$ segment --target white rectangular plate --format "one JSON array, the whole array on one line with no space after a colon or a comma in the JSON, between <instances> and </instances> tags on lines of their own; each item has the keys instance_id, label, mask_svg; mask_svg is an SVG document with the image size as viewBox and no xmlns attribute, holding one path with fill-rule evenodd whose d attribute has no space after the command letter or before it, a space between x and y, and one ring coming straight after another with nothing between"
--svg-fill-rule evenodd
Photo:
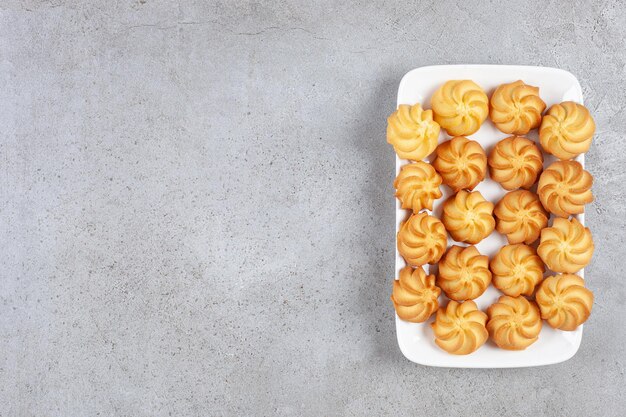
<instances>
[{"instance_id":1,"label":"white rectangular plate","mask_svg":"<svg viewBox=\"0 0 626 417\"><path fill-rule=\"evenodd\" d=\"M396 327L399 346L402 352L409 360L424 365L446 367L487 368L527 367L559 363L572 357L578 350L582 336L582 325L576 331L568 332L552 329L545 322L538 341L524 351L508 351L497 348L490 340L473 354L462 356L450 355L435 344L430 324L435 316L425 323L411 323L400 320L396 315ZM424 108L430 108L430 98L439 86L448 80L469 79L480 85L489 96L498 85L519 80L540 88L540 96L548 106L569 100L583 104L582 91L578 80L570 73L561 69L526 66L483 65L446 65L417 68L407 73L400 82L397 105L421 103ZM499 131L488 119L471 138L479 142L488 154L498 141L510 136ZM505 237L494 231L491 235L476 245L481 254L491 257L507 242ZM488 178L475 188L487 199L496 203L506 192L499 184ZM481 310L485 311L502 294L491 285L482 296L475 300ZM400 225L411 213L402 209L396 199L396 234ZM452 192L447 186L442 186L443 197L435 202L434 209L435 214L440 214L440 206ZM396 250L396 275L406 264ZM396 158L396 176L401 166L409 161ZM544 154L544 168L555 159ZM537 141L537 131L533 130L527 137ZM442 128L439 142L449 139ZM576 158L584 167L584 155ZM458 243L449 238L448 246ZM584 225L584 216L579 214L578 218ZM439 303L447 303L442 296ZM547 271L545 275L552 275L552 271ZM583 270L578 274L583 277Z\"/></svg>"}]
</instances>

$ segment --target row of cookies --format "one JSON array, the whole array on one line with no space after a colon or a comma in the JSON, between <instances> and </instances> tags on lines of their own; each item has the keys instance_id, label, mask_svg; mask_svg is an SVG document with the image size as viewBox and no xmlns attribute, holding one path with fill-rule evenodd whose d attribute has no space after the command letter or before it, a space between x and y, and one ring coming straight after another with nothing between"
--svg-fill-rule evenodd
<instances>
[{"instance_id":1,"label":"row of cookies","mask_svg":"<svg viewBox=\"0 0 626 417\"><path fill-rule=\"evenodd\" d=\"M400 271L399 279L394 281L392 298L397 314L401 319L412 322L424 322L436 311L435 319L431 326L434 332L436 345L451 354L464 355L473 352L485 343L489 335L499 348L510 350L521 350L526 348L537 340L542 327L542 319L555 329L571 331L586 321L592 311L593 295L584 285L584 280L577 275L567 274L560 274L546 278L539 285L533 302L522 295L515 296L503 295L487 309L487 315L479 310L475 302L469 299L459 302L452 300L444 307L439 308L438 300L441 290L436 284L437 280L434 275L427 275L421 267L415 269L409 266Z\"/></svg>"},{"instance_id":2,"label":"row of cookies","mask_svg":"<svg viewBox=\"0 0 626 417\"><path fill-rule=\"evenodd\" d=\"M538 254L549 269L555 272L575 273L591 262L594 249L594 243L590 230L582 225L576 218L567 219L559 217L555 218L551 227L547 227L547 218L536 201L534 210L529 204L524 207L524 200L527 196L532 199L533 194L522 189L508 194L496 206L498 219L498 230L505 232L510 243L533 243L539 236ZM493 203L486 201L479 192L469 193L463 190L445 202L441 220L425 212L413 214L401 225L397 235L397 250L409 266L419 266L438 263L446 250L448 232L455 241L476 244L493 231L495 222L492 215ZM513 208L506 205L511 200L522 201L521 209Z\"/></svg>"},{"instance_id":3,"label":"row of cookies","mask_svg":"<svg viewBox=\"0 0 626 417\"><path fill-rule=\"evenodd\" d=\"M502 185L505 190L530 189L538 180L537 193L542 206L549 212L560 217L583 213L585 205L593 201L592 187L593 177L579 162L569 160L552 162L542 173L543 161L541 152L533 142L527 138L516 136L506 138L498 142L488 157L479 143L461 136L457 136L440 144L435 151L435 158L432 165L422 161L407 164L402 167L394 183L396 190L396 197L400 200L402 208L418 212L423 209L432 210L433 202L442 196L440 185L444 184L448 186L456 193L462 190L473 190L477 184L485 179L488 165L491 178Z\"/></svg>"},{"instance_id":4,"label":"row of cookies","mask_svg":"<svg viewBox=\"0 0 626 417\"><path fill-rule=\"evenodd\" d=\"M436 279L436 284L445 294L449 298L456 301L461 301L475 299L481 296L490 284L506 295L515 297L521 295L532 296L537 285L541 283L545 270L543 259L547 252L550 257L553 247L545 245L553 245L553 241L546 241L543 246L539 246L539 255L533 247L523 244L515 244L502 246L491 260L485 255L481 254L475 246L464 246L452 245L438 263L438 275ZM575 262L570 259L567 263L555 264L556 272L570 274L578 272L584 265L577 263L582 259L587 259L591 254L585 253L584 257L577 258ZM417 267L422 267L409 264L406 268ZM557 245L561 244L559 239Z\"/></svg>"},{"instance_id":5,"label":"row of cookies","mask_svg":"<svg viewBox=\"0 0 626 417\"><path fill-rule=\"evenodd\" d=\"M499 348L510 350L523 350L537 341L542 327L542 318L552 327L561 330L574 330L590 316L594 296L584 285L584 280L576 275L564 274L546 278L539 287L536 296L536 301L531 301L522 296L514 297L503 295L495 303L488 307L486 314L478 309L476 303L470 300L459 303L451 300L445 307L438 309L435 319L431 326L435 336L435 343L450 354L463 355L472 353L484 344L489 336Z\"/></svg>"},{"instance_id":6,"label":"row of cookies","mask_svg":"<svg viewBox=\"0 0 626 417\"><path fill-rule=\"evenodd\" d=\"M583 105L569 101L553 105L543 116L546 105L540 97L538 87L527 85L520 80L512 83L500 85L493 93L490 100L480 86L469 80L453 80L447 82L436 91L431 100L432 110L424 110L420 104L411 105L401 105L388 119L387 140L394 148L400 158L418 161L431 154L437 148L439 132L442 127L450 136L467 136L476 132L488 116L499 130L508 134L523 135L538 127L540 143L544 150L562 160L572 159L589 149L595 130L595 123L588 110Z\"/></svg>"}]
</instances>

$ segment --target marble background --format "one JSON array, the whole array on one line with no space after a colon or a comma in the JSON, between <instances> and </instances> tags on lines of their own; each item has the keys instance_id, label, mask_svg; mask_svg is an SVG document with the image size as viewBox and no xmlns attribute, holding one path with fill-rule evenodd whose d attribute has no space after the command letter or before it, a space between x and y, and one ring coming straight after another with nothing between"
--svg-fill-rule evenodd
<instances>
[{"instance_id":1,"label":"marble background","mask_svg":"<svg viewBox=\"0 0 626 417\"><path fill-rule=\"evenodd\" d=\"M102 2L10 0L0 3L0 329L0 415L5 416L464 415L622 416L625 412L625 214L626 7L622 1L380 1L114 1ZM586 275L597 299L578 354L566 363L540 368L493 370L435 369L406 361L397 347L390 295L394 256L393 150L385 142L386 117L394 108L398 82L404 73L418 66L455 63L528 64L563 68L578 76L599 128L586 162L595 179L595 199L585 217L596 239L596 253Z\"/></svg>"}]
</instances>

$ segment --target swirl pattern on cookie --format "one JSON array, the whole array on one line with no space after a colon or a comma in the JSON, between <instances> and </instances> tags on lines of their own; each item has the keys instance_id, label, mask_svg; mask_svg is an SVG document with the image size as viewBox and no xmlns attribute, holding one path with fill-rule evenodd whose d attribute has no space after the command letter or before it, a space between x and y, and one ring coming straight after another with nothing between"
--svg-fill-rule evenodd
<instances>
[{"instance_id":1,"label":"swirl pattern on cookie","mask_svg":"<svg viewBox=\"0 0 626 417\"><path fill-rule=\"evenodd\" d=\"M503 246L490 261L490 267L492 274L492 281L494 286L505 294L514 297L521 295L531 296L533 293L537 284L541 283L545 270L544 265L541 259L533 248L524 244L516 244Z\"/></svg>"},{"instance_id":2,"label":"swirl pattern on cookie","mask_svg":"<svg viewBox=\"0 0 626 417\"><path fill-rule=\"evenodd\" d=\"M500 233L506 235L507 239L510 244L521 243L531 244L539 238L541 230L547 226L549 217L536 194L526 190L517 190L507 193L496 205L494 211L497 221L496 230Z\"/></svg>"},{"instance_id":3,"label":"swirl pattern on cookie","mask_svg":"<svg viewBox=\"0 0 626 417\"><path fill-rule=\"evenodd\" d=\"M539 174L542 170L543 162L543 157L540 149L536 146L534 142L526 138L517 136L512 136L499 141L489 155L488 161L491 178L502 185L507 190L513 190L519 188L529 189L535 183Z\"/></svg>"},{"instance_id":4,"label":"swirl pattern on cookie","mask_svg":"<svg viewBox=\"0 0 626 417\"><path fill-rule=\"evenodd\" d=\"M412 106L408 105L399 105L397 110L389 116L387 130L387 142L393 146L395 151L400 158L417 161L421 160L433 152L437 145L440 128L439 124L433 120L433 115L431 110L423 110L419 103Z\"/></svg>"},{"instance_id":5,"label":"swirl pattern on cookie","mask_svg":"<svg viewBox=\"0 0 626 417\"><path fill-rule=\"evenodd\" d=\"M488 332L485 325L487 320L487 315L478 309L476 304L472 300L468 300L462 303L451 300L445 308L440 308L437 312L435 320L431 325L435 335L435 343L442 349L449 353L457 355L464 355L469 354L475 351L485 343L488 338Z\"/></svg>"},{"instance_id":6,"label":"swirl pattern on cookie","mask_svg":"<svg viewBox=\"0 0 626 417\"><path fill-rule=\"evenodd\" d=\"M478 142L466 138L461 136L457 136L439 145L436 149L436 159L432 162L433 166L441 176L444 184L448 185L456 192L462 189L467 189L471 190L481 181L485 178L487 167L487 157L485 152Z\"/></svg>"},{"instance_id":7,"label":"swirl pattern on cookie","mask_svg":"<svg viewBox=\"0 0 626 417\"><path fill-rule=\"evenodd\" d=\"M541 232L540 243L536 251L548 268L555 272L570 273L575 273L587 265L591 260L594 249L594 245L591 233L588 228L584 227L577 219L573 218L570 220L562 218L555 218L552 227L545 228Z\"/></svg>"},{"instance_id":8,"label":"swirl pattern on cookie","mask_svg":"<svg viewBox=\"0 0 626 417\"><path fill-rule=\"evenodd\" d=\"M454 245L450 248L439 263L439 271L437 279L437 284L450 299L458 301L474 299L482 295L491 281L491 273L489 269L489 260L487 256L481 255L475 246L463 247Z\"/></svg>"},{"instance_id":9,"label":"swirl pattern on cookie","mask_svg":"<svg viewBox=\"0 0 626 417\"><path fill-rule=\"evenodd\" d=\"M486 200L479 191L469 192L462 190L455 195L451 197L443 203L443 212L441 220L454 240L471 244L476 244L489 235L495 229L495 221L492 214L494 207L493 203Z\"/></svg>"},{"instance_id":10,"label":"swirl pattern on cookie","mask_svg":"<svg viewBox=\"0 0 626 417\"><path fill-rule=\"evenodd\" d=\"M490 117L492 121L500 131L509 134L523 135L540 125L542 118L542 114L546 107L545 103L539 96L539 88L525 84L523 81L519 80L512 83L504 84L500 85L493 93L490 101Z\"/></svg>"},{"instance_id":11,"label":"swirl pattern on cookie","mask_svg":"<svg viewBox=\"0 0 626 417\"><path fill-rule=\"evenodd\" d=\"M588 171L584 170L581 164L576 161L556 161L549 166L541 175L538 185L537 191L540 199L543 205L547 210L556 215L562 217L568 217L574 214L579 214L584 212L585 205L593 201L593 195L591 189L593 181L593 177Z\"/></svg>"},{"instance_id":12,"label":"swirl pattern on cookie","mask_svg":"<svg viewBox=\"0 0 626 417\"><path fill-rule=\"evenodd\" d=\"M569 331L575 330L576 328L587 320L590 315L594 299L593 293L585 287L583 279L577 275L567 274L561 274L544 279L536 294L536 300L541 312L542 318L546 320L551 327L562 330Z\"/></svg>"},{"instance_id":13,"label":"swirl pattern on cookie","mask_svg":"<svg viewBox=\"0 0 626 417\"><path fill-rule=\"evenodd\" d=\"M429 263L437 263L445 251L447 244L447 235L444 226L440 220L423 212L416 214L412 214L408 220L402 223L397 236L397 243L398 251L408 264L417 267Z\"/></svg>"},{"instance_id":14,"label":"swirl pattern on cookie","mask_svg":"<svg viewBox=\"0 0 626 417\"><path fill-rule=\"evenodd\" d=\"M442 85L435 93L431 100L431 104L434 114L434 120L452 136L466 135L470 135L478 131L481 125L487 117L489 112L488 98L482 88L472 81L468 80L451 80Z\"/></svg>"},{"instance_id":15,"label":"swirl pattern on cookie","mask_svg":"<svg viewBox=\"0 0 626 417\"><path fill-rule=\"evenodd\" d=\"M595 130L595 123L587 108L580 104L568 101L559 104L553 105L544 117L539 130L540 142L544 150L562 160L571 159L589 150Z\"/></svg>"},{"instance_id":16,"label":"swirl pattern on cookie","mask_svg":"<svg viewBox=\"0 0 626 417\"><path fill-rule=\"evenodd\" d=\"M399 279L394 281L391 299L397 314L402 320L413 322L424 322L439 308L438 299L441 291L435 284L435 275L427 275L421 267L414 269L409 265L399 271Z\"/></svg>"},{"instance_id":17,"label":"swirl pattern on cookie","mask_svg":"<svg viewBox=\"0 0 626 417\"><path fill-rule=\"evenodd\" d=\"M489 333L492 339L500 348L508 350L521 350L525 349L532 344L537 341L542 327L542 323L539 309L535 303L526 299L522 296L516 297L512 297L505 295L499 298L497 302L489 307L487 311L489 319L486 326Z\"/></svg>"},{"instance_id":18,"label":"swirl pattern on cookie","mask_svg":"<svg viewBox=\"0 0 626 417\"><path fill-rule=\"evenodd\" d=\"M400 200L402 209L409 209L416 213L423 209L432 210L434 201L442 196L440 188L442 181L441 177L430 164L420 161L407 164L402 167L394 183L396 190L396 197Z\"/></svg>"}]
</instances>

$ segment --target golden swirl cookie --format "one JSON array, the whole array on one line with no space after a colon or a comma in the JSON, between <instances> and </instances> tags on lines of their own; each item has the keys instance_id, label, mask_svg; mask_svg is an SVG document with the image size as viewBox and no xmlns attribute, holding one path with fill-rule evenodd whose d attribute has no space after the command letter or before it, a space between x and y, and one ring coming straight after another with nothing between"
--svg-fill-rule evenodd
<instances>
[{"instance_id":1,"label":"golden swirl cookie","mask_svg":"<svg viewBox=\"0 0 626 417\"><path fill-rule=\"evenodd\" d=\"M486 326L491 337L498 347L508 350L523 350L538 340L538 337L542 327L542 323L539 309L535 303L526 299L522 296L512 297L504 295L499 298L497 302L490 306L487 311L489 319Z\"/></svg>"},{"instance_id":2,"label":"golden swirl cookie","mask_svg":"<svg viewBox=\"0 0 626 417\"><path fill-rule=\"evenodd\" d=\"M435 320L431 325L435 335L435 343L442 349L452 354L459 355L464 355L472 353L485 343L488 338L488 332L485 326L487 319L487 315L478 309L476 304L472 300L468 300L462 303L451 300L445 308L440 308L437 312Z\"/></svg>"},{"instance_id":3,"label":"golden swirl cookie","mask_svg":"<svg viewBox=\"0 0 626 417\"><path fill-rule=\"evenodd\" d=\"M527 190L517 190L507 193L496 205L494 211L497 221L496 230L500 233L507 236L508 242L512 244L518 243L522 243L530 244L539 238L541 230L547 226L549 216L542 205L537 195Z\"/></svg>"},{"instance_id":4,"label":"golden swirl cookie","mask_svg":"<svg viewBox=\"0 0 626 417\"><path fill-rule=\"evenodd\" d=\"M486 289L491 281L492 275L489 269L489 261L488 257L480 254L475 246L463 247L454 245L450 248L439 263L439 273L437 279L437 284L445 293L450 299L458 301L473 299L478 298Z\"/></svg>"},{"instance_id":5,"label":"golden swirl cookie","mask_svg":"<svg viewBox=\"0 0 626 417\"><path fill-rule=\"evenodd\" d=\"M395 151L400 158L413 160L417 161L421 160L433 152L437 145L440 129L440 125L433 120L433 115L431 110L423 110L419 103L412 106L406 105L399 105L397 110L389 116L388 120L387 135L387 142L393 146Z\"/></svg>"},{"instance_id":6,"label":"golden swirl cookie","mask_svg":"<svg viewBox=\"0 0 626 417\"><path fill-rule=\"evenodd\" d=\"M491 97L490 104L491 108L490 113L490 117L492 121L499 130L505 133L510 134L522 135L539 126L542 119L542 114L546 107L545 103L539 96L539 88L534 86L526 85L523 81L519 80L512 83L504 84L500 85L494 92Z\"/></svg>"},{"instance_id":7,"label":"golden swirl cookie","mask_svg":"<svg viewBox=\"0 0 626 417\"><path fill-rule=\"evenodd\" d=\"M539 130L540 143L545 151L563 160L574 158L580 154L587 152L591 145L592 139L595 132L595 123L587 108L580 104L568 101L559 104L553 105L544 117Z\"/></svg>"},{"instance_id":8,"label":"golden swirl cookie","mask_svg":"<svg viewBox=\"0 0 626 417\"><path fill-rule=\"evenodd\" d=\"M591 312L594 299L593 293L585 287L583 279L577 275L567 274L559 274L545 279L540 286L536 294L536 300L541 312L541 317L546 320L551 327L562 330L570 331L574 330L588 319Z\"/></svg>"},{"instance_id":9,"label":"golden swirl cookie","mask_svg":"<svg viewBox=\"0 0 626 417\"><path fill-rule=\"evenodd\" d=\"M584 170L581 164L575 161L556 161L549 166L542 174L539 180L537 191L540 199L543 205L547 210L556 215L562 217L568 217L570 215L583 213L585 205L593 201L593 195L591 189L593 181L593 177L588 171Z\"/></svg>"},{"instance_id":10,"label":"golden swirl cookie","mask_svg":"<svg viewBox=\"0 0 626 417\"><path fill-rule=\"evenodd\" d=\"M434 113L434 120L452 136L466 135L470 135L478 131L481 125L487 117L489 112L489 104L488 98L482 88L472 81L468 80L451 80L442 85L435 93L431 100L431 106Z\"/></svg>"},{"instance_id":11,"label":"golden swirl cookie","mask_svg":"<svg viewBox=\"0 0 626 417\"><path fill-rule=\"evenodd\" d=\"M582 225L577 219L573 218L570 220L562 218L555 218L552 226L542 230L541 234L540 243L537 249L538 254L546 265L554 272L575 273L587 265L591 260L594 249L594 244L590 230Z\"/></svg>"},{"instance_id":12,"label":"golden swirl cookie","mask_svg":"<svg viewBox=\"0 0 626 417\"><path fill-rule=\"evenodd\" d=\"M489 235L495 229L495 221L492 214L494 207L493 203L485 200L481 193L477 191L471 193L461 189L456 195L451 197L444 202L441 220L454 240L471 244L476 244Z\"/></svg>"},{"instance_id":13,"label":"golden swirl cookie","mask_svg":"<svg viewBox=\"0 0 626 417\"><path fill-rule=\"evenodd\" d=\"M528 189L534 184L543 166L543 157L540 149L536 146L534 142L524 137L512 136L499 141L489 155L488 161L491 178L507 190L513 190L519 188L523 188Z\"/></svg>"},{"instance_id":14,"label":"golden swirl cookie","mask_svg":"<svg viewBox=\"0 0 626 417\"><path fill-rule=\"evenodd\" d=\"M470 140L461 136L457 136L439 145L436 149L436 158L432 164L443 179L443 183L449 186L456 192L462 189L467 189L471 190L481 181L485 178L487 165L487 160L486 153L478 142Z\"/></svg>"},{"instance_id":15,"label":"golden swirl cookie","mask_svg":"<svg viewBox=\"0 0 626 417\"><path fill-rule=\"evenodd\" d=\"M421 266L428 263L435 263L439 261L447 246L447 235L444 226L440 220L424 212L416 214L412 214L408 220L402 223L397 236L397 243L398 251L408 264L414 266Z\"/></svg>"},{"instance_id":16,"label":"golden swirl cookie","mask_svg":"<svg viewBox=\"0 0 626 417\"><path fill-rule=\"evenodd\" d=\"M544 265L541 259L533 248L524 244L516 244L512 245L506 245L502 247L490 262L490 268L492 273L493 285L502 292L507 295L514 297L521 295L531 296L533 293L537 284L541 282L545 270Z\"/></svg>"},{"instance_id":17,"label":"golden swirl cookie","mask_svg":"<svg viewBox=\"0 0 626 417\"><path fill-rule=\"evenodd\" d=\"M409 209L416 213L425 208L432 211L433 201L443 196L440 187L442 181L441 177L430 164L420 161L403 166L393 184L397 191L395 195L400 200L402 209Z\"/></svg>"},{"instance_id":18,"label":"golden swirl cookie","mask_svg":"<svg viewBox=\"0 0 626 417\"><path fill-rule=\"evenodd\" d=\"M399 280L394 280L391 298L394 305L397 315L403 320L417 323L426 321L439 307L438 300L441 290L435 284L435 275L427 275L421 267L414 269L409 266L405 266L399 273Z\"/></svg>"}]
</instances>

